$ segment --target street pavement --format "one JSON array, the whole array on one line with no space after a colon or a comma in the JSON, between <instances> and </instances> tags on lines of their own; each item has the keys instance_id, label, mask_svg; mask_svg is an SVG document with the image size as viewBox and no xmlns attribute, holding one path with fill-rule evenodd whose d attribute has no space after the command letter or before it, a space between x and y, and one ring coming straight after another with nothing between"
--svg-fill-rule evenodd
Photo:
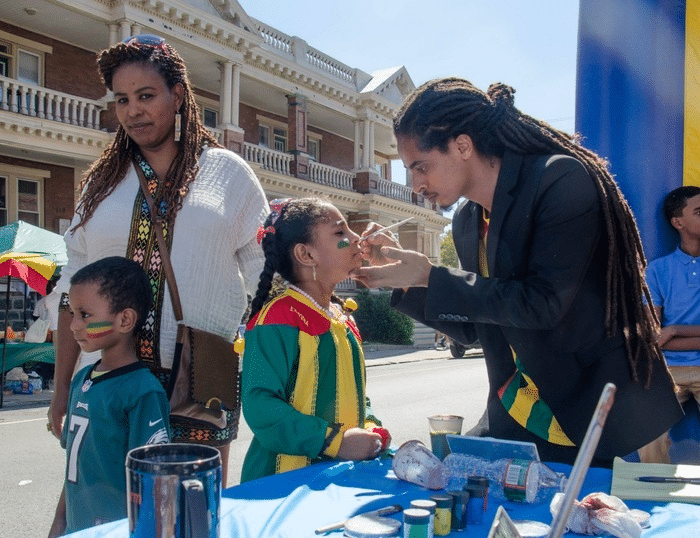
<instances>
[{"instance_id":1,"label":"street pavement","mask_svg":"<svg viewBox=\"0 0 700 538\"><path fill-rule=\"evenodd\" d=\"M467 350L464 359L452 359L450 352L401 346L365 344L368 384L368 393L372 399L374 411L390 429L397 443L413 438L429 444L426 416L437 413L451 413L465 415L465 430L475 423L484 408L487 382L481 349ZM58 442L46 429L48 407L52 391L45 390L38 394L5 396L0 418L0 538L29 537L43 537L47 535L63 482L65 455ZM228 487L238 483L241 465L252 434L242 417L238 438L232 445L228 478ZM441 387L439 391L426 390L426 382Z\"/></svg>"}]
</instances>

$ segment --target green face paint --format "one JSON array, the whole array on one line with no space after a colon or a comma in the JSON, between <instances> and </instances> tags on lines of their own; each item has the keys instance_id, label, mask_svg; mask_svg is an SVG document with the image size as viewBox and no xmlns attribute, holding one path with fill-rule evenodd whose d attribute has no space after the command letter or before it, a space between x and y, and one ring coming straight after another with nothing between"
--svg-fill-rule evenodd
<instances>
[{"instance_id":1,"label":"green face paint","mask_svg":"<svg viewBox=\"0 0 700 538\"><path fill-rule=\"evenodd\" d=\"M345 238L338 242L337 247L339 249L345 248L349 246L350 244L349 240L346 238Z\"/></svg>"}]
</instances>

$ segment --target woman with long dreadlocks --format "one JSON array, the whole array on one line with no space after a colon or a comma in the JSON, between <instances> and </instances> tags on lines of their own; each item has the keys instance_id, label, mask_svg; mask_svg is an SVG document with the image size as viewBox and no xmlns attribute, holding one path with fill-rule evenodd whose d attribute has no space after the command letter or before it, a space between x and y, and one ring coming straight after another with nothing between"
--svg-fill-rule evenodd
<instances>
[{"instance_id":1,"label":"woman with long dreadlocks","mask_svg":"<svg viewBox=\"0 0 700 538\"><path fill-rule=\"evenodd\" d=\"M247 304L247 293L253 293L264 261L255 237L257 229L267 217L267 202L263 191L251 168L235 154L223 148L202 124L184 63L179 54L159 36L140 35L125 40L98 54L98 68L107 89L113 92L118 126L114 141L86 173L81 198L66 238L69 259L55 292L65 293L72 274L94 260L118 254L140 262L149 276L154 296L153 307L138 337L139 356L163 383L167 384L175 347L176 325L153 225L135 167L140 167L163 223L182 304L184 324L220 335L232 341ZM48 420L53 433L60 437L70 379L78 359L79 347L69 332L70 313L66 304L59 317L54 396ZM228 410L228 426L222 429L192 428L186 424L170 423L174 442L199 442L216 446L221 449L225 484L229 444L236 434L237 410ZM80 357L81 365L96 361L96 357Z\"/></svg>"},{"instance_id":2,"label":"woman with long dreadlocks","mask_svg":"<svg viewBox=\"0 0 700 538\"><path fill-rule=\"evenodd\" d=\"M464 344L479 339L484 351L490 386L487 405L488 429L480 434L535 443L543 460L573 463L604 385L612 381L617 387L616 398L596 453L596 465L610 465L614 456L625 456L666 431L681 415L667 368L654 341L658 324L642 303L648 292L643 276L645 260L633 215L601 158L583 147L570 136L519 112L514 106L512 87L494 83L486 94L461 78L430 80L409 96L393 121L400 156L413 177L413 190L444 209L465 198L454 214L452 233L463 271L432 265L424 255L402 249L388 232L365 241L365 256L376 266L357 269L355 277L371 287L394 286L393 306ZM365 234L378 228L373 222Z\"/></svg>"}]
</instances>

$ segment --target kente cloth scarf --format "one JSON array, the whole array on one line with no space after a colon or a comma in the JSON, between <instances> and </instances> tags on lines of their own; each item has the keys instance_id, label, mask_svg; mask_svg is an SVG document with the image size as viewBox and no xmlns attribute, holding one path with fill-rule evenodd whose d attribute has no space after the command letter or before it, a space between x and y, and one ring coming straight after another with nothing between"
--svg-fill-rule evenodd
<instances>
[{"instance_id":1,"label":"kente cloth scarf","mask_svg":"<svg viewBox=\"0 0 700 538\"><path fill-rule=\"evenodd\" d=\"M513 375L498 391L499 398L510 416L519 424L532 433L554 444L562 446L574 446L573 442L566 436L553 413L545 401L540 398L539 391L531 378L524 372L523 367L515 352L511 346L511 351L516 369ZM486 216L486 212L482 209L482 223L478 250L479 270L482 276L488 277L487 252L487 237L490 218Z\"/></svg>"},{"instance_id":2,"label":"kente cloth scarf","mask_svg":"<svg viewBox=\"0 0 700 538\"><path fill-rule=\"evenodd\" d=\"M126 256L140 264L148 276L153 296L152 304L142 328L137 332L137 352L141 361L145 363L164 385L167 385L167 370L162 369L159 351L160 317L162 310L165 282L165 278L154 226L143 191L139 189L135 201ZM162 199L162 186L152 168L139 152L135 150L134 155L136 161L143 171L154 205L162 218L165 214L166 206ZM166 243L170 249L172 241L169 224L163 220L163 230Z\"/></svg>"}]
</instances>

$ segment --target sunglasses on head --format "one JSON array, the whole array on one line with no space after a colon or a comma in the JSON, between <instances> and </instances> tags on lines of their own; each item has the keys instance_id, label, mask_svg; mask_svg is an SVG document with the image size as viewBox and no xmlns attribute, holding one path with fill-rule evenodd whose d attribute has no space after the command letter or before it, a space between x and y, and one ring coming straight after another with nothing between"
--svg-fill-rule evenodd
<instances>
[{"instance_id":1,"label":"sunglasses on head","mask_svg":"<svg viewBox=\"0 0 700 538\"><path fill-rule=\"evenodd\" d=\"M137 44L156 47L163 47L166 43L165 39L159 36L151 34L139 34L141 35L131 36L126 38L122 40L122 43L129 44Z\"/></svg>"}]
</instances>

